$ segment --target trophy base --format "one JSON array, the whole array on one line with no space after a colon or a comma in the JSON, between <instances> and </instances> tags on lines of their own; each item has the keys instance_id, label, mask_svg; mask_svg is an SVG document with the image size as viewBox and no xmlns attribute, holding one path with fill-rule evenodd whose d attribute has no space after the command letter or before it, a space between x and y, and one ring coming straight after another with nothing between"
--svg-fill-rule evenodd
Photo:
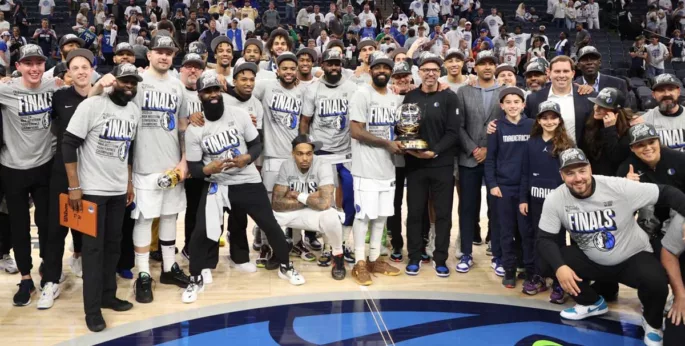
<instances>
[{"instance_id":1,"label":"trophy base","mask_svg":"<svg viewBox=\"0 0 685 346\"><path fill-rule=\"evenodd\" d=\"M420 150L418 151L428 150L428 145L426 141L421 139L413 139L411 140L400 140L400 141L403 146L405 150Z\"/></svg>"}]
</instances>

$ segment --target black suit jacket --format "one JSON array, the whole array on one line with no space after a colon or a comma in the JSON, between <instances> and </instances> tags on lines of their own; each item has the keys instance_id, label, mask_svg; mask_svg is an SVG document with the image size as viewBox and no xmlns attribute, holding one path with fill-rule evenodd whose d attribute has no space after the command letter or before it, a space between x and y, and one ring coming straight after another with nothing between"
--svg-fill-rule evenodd
<instances>
[{"instance_id":1,"label":"black suit jacket","mask_svg":"<svg viewBox=\"0 0 685 346\"><path fill-rule=\"evenodd\" d=\"M593 109L593 104L588 99L588 97L594 97L598 94L595 92L582 96L578 94L578 87L574 85L572 88L573 92L575 113L575 136L576 143L583 143L582 139L584 134L584 128L586 120L592 115ZM546 101L550 92L551 84L549 84L539 91L528 95L524 111L528 117L535 119L536 115L537 115L540 103Z\"/></svg>"},{"instance_id":2,"label":"black suit jacket","mask_svg":"<svg viewBox=\"0 0 685 346\"><path fill-rule=\"evenodd\" d=\"M604 88L608 87L612 87L617 89L621 91L626 99L628 98L628 90L626 81L620 78L615 77L604 74L599 74L599 82L598 91L600 91ZM580 84L584 84L582 76L577 78L574 82Z\"/></svg>"}]
</instances>

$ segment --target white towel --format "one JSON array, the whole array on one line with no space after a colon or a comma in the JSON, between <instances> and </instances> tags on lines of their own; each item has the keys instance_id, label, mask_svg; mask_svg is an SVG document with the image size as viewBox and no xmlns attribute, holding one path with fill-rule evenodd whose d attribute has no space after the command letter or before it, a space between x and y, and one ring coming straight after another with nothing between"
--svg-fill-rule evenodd
<instances>
[{"instance_id":1,"label":"white towel","mask_svg":"<svg viewBox=\"0 0 685 346\"><path fill-rule=\"evenodd\" d=\"M207 238L217 242L221 235L222 229L224 208L230 208L230 202L228 196L228 186L216 184L217 183L210 183L210 184L206 201L205 210L206 230Z\"/></svg>"}]
</instances>

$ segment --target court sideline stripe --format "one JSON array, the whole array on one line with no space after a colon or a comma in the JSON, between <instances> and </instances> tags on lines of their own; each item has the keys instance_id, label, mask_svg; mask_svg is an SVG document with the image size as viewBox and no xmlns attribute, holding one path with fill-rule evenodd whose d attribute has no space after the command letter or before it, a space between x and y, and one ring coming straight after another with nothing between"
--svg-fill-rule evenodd
<instances>
[{"instance_id":1,"label":"court sideline stripe","mask_svg":"<svg viewBox=\"0 0 685 346\"><path fill-rule=\"evenodd\" d=\"M378 328L382 338L386 345L389 345L384 334L387 333L387 336L390 341L391 345L395 345L394 341L391 336L389 331L382 317L382 315L375 302L368 288L364 286L359 286L365 301ZM378 322L379 319L383 327L382 329ZM378 319L377 321L376 314L378 314Z\"/></svg>"}]
</instances>

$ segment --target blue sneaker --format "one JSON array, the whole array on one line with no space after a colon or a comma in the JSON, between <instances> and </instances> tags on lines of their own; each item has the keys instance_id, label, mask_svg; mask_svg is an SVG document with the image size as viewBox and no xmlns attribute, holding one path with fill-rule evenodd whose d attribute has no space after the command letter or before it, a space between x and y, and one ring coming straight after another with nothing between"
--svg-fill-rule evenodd
<instances>
[{"instance_id":1,"label":"blue sneaker","mask_svg":"<svg viewBox=\"0 0 685 346\"><path fill-rule=\"evenodd\" d=\"M578 304L571 308L565 309L561 311L560 316L565 319L576 320L580 320L584 319L588 317L601 315L607 313L609 310L604 298L600 296L600 299L592 305L586 306ZM648 338L645 336L645 340Z\"/></svg>"},{"instance_id":2,"label":"blue sneaker","mask_svg":"<svg viewBox=\"0 0 685 346\"><path fill-rule=\"evenodd\" d=\"M402 262L403 258L402 251L401 249L393 249L393 251L390 257L391 261L396 262Z\"/></svg>"},{"instance_id":3,"label":"blue sneaker","mask_svg":"<svg viewBox=\"0 0 685 346\"><path fill-rule=\"evenodd\" d=\"M433 268L435 269L437 277L449 277L450 273L450 271L445 262L438 263L435 261L433 261Z\"/></svg>"},{"instance_id":4,"label":"blue sneaker","mask_svg":"<svg viewBox=\"0 0 685 346\"><path fill-rule=\"evenodd\" d=\"M133 275L132 271L127 269L123 269L118 272L119 276L124 279L133 279Z\"/></svg>"},{"instance_id":5,"label":"blue sneaker","mask_svg":"<svg viewBox=\"0 0 685 346\"><path fill-rule=\"evenodd\" d=\"M421 267L421 261L411 260L410 260L408 264L405 268L405 274L413 276L418 275L419 272Z\"/></svg>"},{"instance_id":6,"label":"blue sneaker","mask_svg":"<svg viewBox=\"0 0 685 346\"><path fill-rule=\"evenodd\" d=\"M491 260L491 268L495 271L496 275L500 277L504 277L505 275L505 270L501 264L501 262L499 258L495 257Z\"/></svg>"},{"instance_id":7,"label":"blue sneaker","mask_svg":"<svg viewBox=\"0 0 685 346\"><path fill-rule=\"evenodd\" d=\"M653 328L648 324L643 317L642 323L645 334L643 340L645 345L652 346L661 346L663 342L663 334L662 330Z\"/></svg>"},{"instance_id":8,"label":"blue sneaker","mask_svg":"<svg viewBox=\"0 0 685 346\"><path fill-rule=\"evenodd\" d=\"M472 255L462 255L459 262L456 267L456 271L460 273L465 273L469 272L469 271L474 264Z\"/></svg>"}]
</instances>

